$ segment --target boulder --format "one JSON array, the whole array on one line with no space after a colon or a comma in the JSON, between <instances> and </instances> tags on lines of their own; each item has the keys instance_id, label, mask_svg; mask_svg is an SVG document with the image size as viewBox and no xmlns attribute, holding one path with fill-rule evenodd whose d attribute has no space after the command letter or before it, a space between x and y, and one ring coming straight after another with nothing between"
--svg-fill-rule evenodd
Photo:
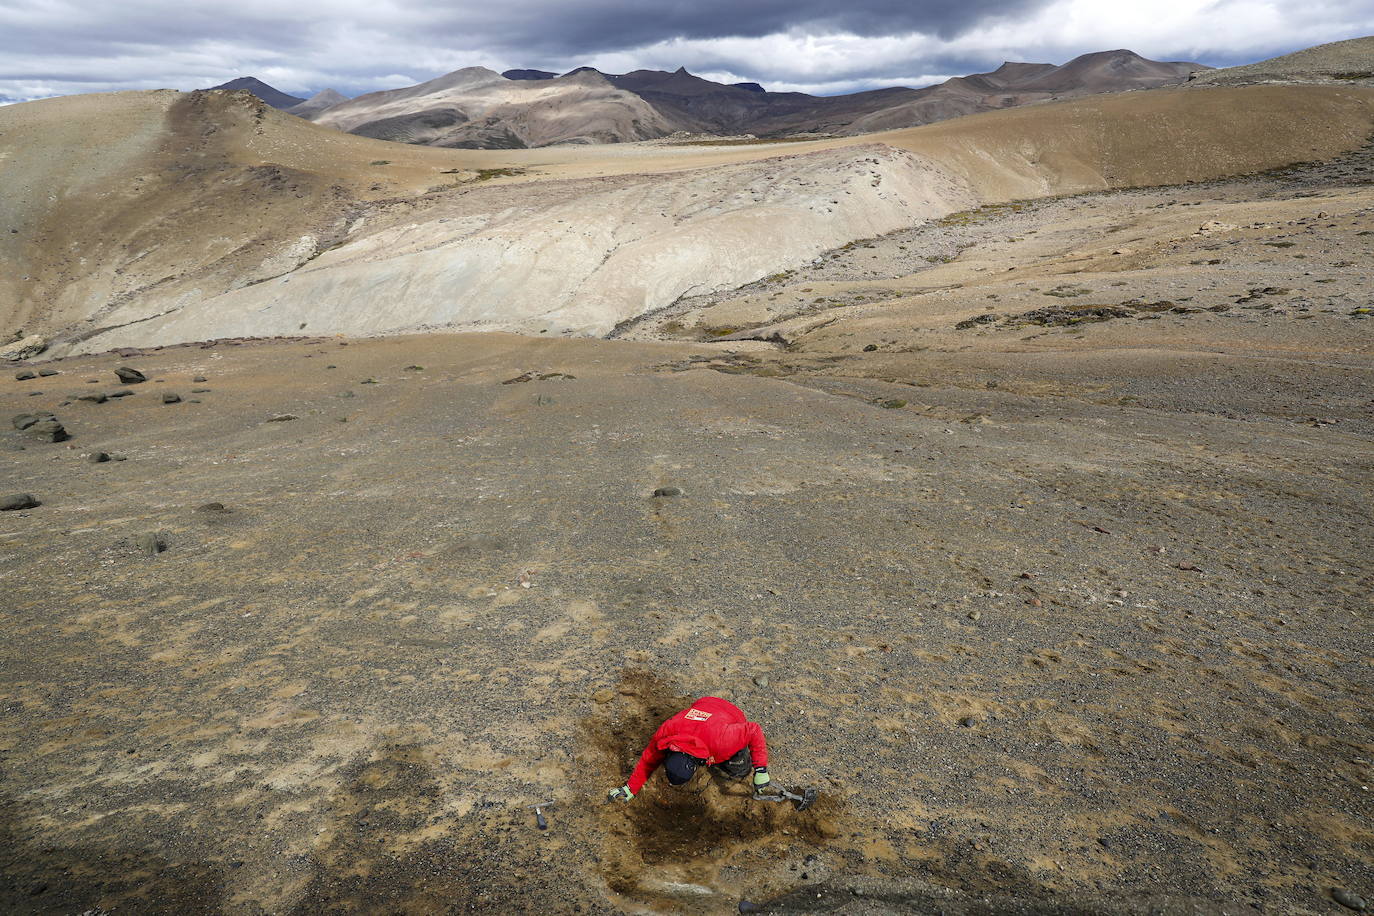
<instances>
[{"instance_id":1,"label":"boulder","mask_svg":"<svg viewBox=\"0 0 1374 916\"><path fill-rule=\"evenodd\" d=\"M44 441L56 443L64 441L70 438L62 424L54 417L47 417L29 426L25 431L29 435Z\"/></svg>"},{"instance_id":2,"label":"boulder","mask_svg":"<svg viewBox=\"0 0 1374 916\"><path fill-rule=\"evenodd\" d=\"M171 392L164 392L161 397L162 403L165 404L172 404L179 403L182 399L178 394Z\"/></svg>"},{"instance_id":3,"label":"boulder","mask_svg":"<svg viewBox=\"0 0 1374 916\"><path fill-rule=\"evenodd\" d=\"M138 536L136 542L139 549L143 552L152 555L159 554L167 549L167 541L164 532L149 532Z\"/></svg>"},{"instance_id":4,"label":"boulder","mask_svg":"<svg viewBox=\"0 0 1374 916\"><path fill-rule=\"evenodd\" d=\"M38 370L38 375L41 377L51 377L60 374L58 370L48 368Z\"/></svg>"},{"instance_id":5,"label":"boulder","mask_svg":"<svg viewBox=\"0 0 1374 916\"><path fill-rule=\"evenodd\" d=\"M4 497L0 497L0 511L6 511L23 510L36 507L41 504L32 494L22 493L9 495Z\"/></svg>"},{"instance_id":6,"label":"boulder","mask_svg":"<svg viewBox=\"0 0 1374 916\"><path fill-rule=\"evenodd\" d=\"M20 381L30 380L37 377L33 371L25 370L21 370L15 374L15 380Z\"/></svg>"},{"instance_id":7,"label":"boulder","mask_svg":"<svg viewBox=\"0 0 1374 916\"><path fill-rule=\"evenodd\" d=\"M35 334L7 344L0 346L0 359L15 360L29 359L40 354L47 349L48 341L41 336Z\"/></svg>"},{"instance_id":8,"label":"boulder","mask_svg":"<svg viewBox=\"0 0 1374 916\"><path fill-rule=\"evenodd\" d=\"M143 373L130 367L124 367L120 366L114 370L120 381L125 384L135 384L145 382L147 379Z\"/></svg>"}]
</instances>

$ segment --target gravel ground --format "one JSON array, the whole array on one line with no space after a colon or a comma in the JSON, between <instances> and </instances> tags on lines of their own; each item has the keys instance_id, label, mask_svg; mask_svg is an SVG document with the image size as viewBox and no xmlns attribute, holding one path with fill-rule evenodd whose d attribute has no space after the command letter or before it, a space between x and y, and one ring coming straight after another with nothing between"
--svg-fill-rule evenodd
<instances>
[{"instance_id":1,"label":"gravel ground","mask_svg":"<svg viewBox=\"0 0 1374 916\"><path fill-rule=\"evenodd\" d=\"M1367 351L1292 352L1281 372L1342 423L1306 425L1246 393L1276 384L1274 364L1236 352L1200 360L1165 351L1120 352L1084 342L1013 353L993 338L967 350L723 353L717 344L535 340L487 335L246 342L54 361L61 375L4 384L6 410L52 409L73 437L51 444L4 432L6 480L43 504L0 516L3 622L0 904L9 912L629 911L730 912L745 898L780 912L1332 912L1331 888L1370 892L1370 447L1366 427L1374 397ZM766 727L780 782L820 787L823 803L803 814L750 802L734 786L652 787L627 807L605 803L654 726L680 703L705 693L728 696ZM148 373L129 398L68 404L69 394L113 390L119 364ZM528 805L551 800L549 831L537 831ZM139 536L162 531L165 553L142 553ZM95 449L127 460L90 464Z\"/></svg>"}]
</instances>

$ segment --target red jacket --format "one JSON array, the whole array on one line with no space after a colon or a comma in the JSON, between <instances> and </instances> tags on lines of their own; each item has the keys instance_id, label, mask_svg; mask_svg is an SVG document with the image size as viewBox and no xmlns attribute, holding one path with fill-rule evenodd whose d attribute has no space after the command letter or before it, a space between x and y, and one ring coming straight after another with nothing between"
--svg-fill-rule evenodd
<instances>
[{"instance_id":1,"label":"red jacket","mask_svg":"<svg viewBox=\"0 0 1374 916\"><path fill-rule=\"evenodd\" d=\"M767 750L761 725L747 720L741 709L718 697L704 697L695 701L691 707L672 716L659 727L645 749L628 782L631 793L638 794L648 778L671 751L681 751L706 761L708 765L727 761L747 745L750 749L754 767L767 766Z\"/></svg>"}]
</instances>

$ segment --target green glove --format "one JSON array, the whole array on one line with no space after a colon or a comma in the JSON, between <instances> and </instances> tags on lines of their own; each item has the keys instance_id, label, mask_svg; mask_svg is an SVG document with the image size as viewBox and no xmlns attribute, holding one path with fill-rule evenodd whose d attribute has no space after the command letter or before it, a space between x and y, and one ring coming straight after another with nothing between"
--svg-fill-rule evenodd
<instances>
[{"instance_id":1,"label":"green glove","mask_svg":"<svg viewBox=\"0 0 1374 916\"><path fill-rule=\"evenodd\" d=\"M766 765L755 768L753 776L753 785L756 792L760 791L769 786L771 779L767 771Z\"/></svg>"},{"instance_id":2,"label":"green glove","mask_svg":"<svg viewBox=\"0 0 1374 916\"><path fill-rule=\"evenodd\" d=\"M608 794L608 799L612 801L617 801L626 802L634 798L635 794L629 789L628 785L612 790Z\"/></svg>"}]
</instances>

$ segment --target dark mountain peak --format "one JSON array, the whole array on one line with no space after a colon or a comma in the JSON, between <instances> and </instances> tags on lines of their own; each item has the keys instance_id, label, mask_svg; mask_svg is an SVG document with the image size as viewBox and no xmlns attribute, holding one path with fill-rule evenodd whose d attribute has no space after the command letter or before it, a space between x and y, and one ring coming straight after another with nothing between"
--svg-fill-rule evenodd
<instances>
[{"instance_id":1,"label":"dark mountain peak","mask_svg":"<svg viewBox=\"0 0 1374 916\"><path fill-rule=\"evenodd\" d=\"M741 82L730 84L733 88L738 88L753 92L766 93L765 88L756 82Z\"/></svg>"},{"instance_id":2,"label":"dark mountain peak","mask_svg":"<svg viewBox=\"0 0 1374 916\"><path fill-rule=\"evenodd\" d=\"M512 69L500 73L505 78L511 80L547 80L556 78L558 74L551 72L534 69Z\"/></svg>"},{"instance_id":3,"label":"dark mountain peak","mask_svg":"<svg viewBox=\"0 0 1374 916\"><path fill-rule=\"evenodd\" d=\"M673 71L673 75L677 75L690 76L691 74L687 71L685 67L680 66L677 70Z\"/></svg>"},{"instance_id":4,"label":"dark mountain peak","mask_svg":"<svg viewBox=\"0 0 1374 916\"><path fill-rule=\"evenodd\" d=\"M282 92L254 77L240 77L210 88L214 90L245 90L251 93L273 108L284 109L300 104L306 100L302 98L292 96Z\"/></svg>"}]
</instances>

